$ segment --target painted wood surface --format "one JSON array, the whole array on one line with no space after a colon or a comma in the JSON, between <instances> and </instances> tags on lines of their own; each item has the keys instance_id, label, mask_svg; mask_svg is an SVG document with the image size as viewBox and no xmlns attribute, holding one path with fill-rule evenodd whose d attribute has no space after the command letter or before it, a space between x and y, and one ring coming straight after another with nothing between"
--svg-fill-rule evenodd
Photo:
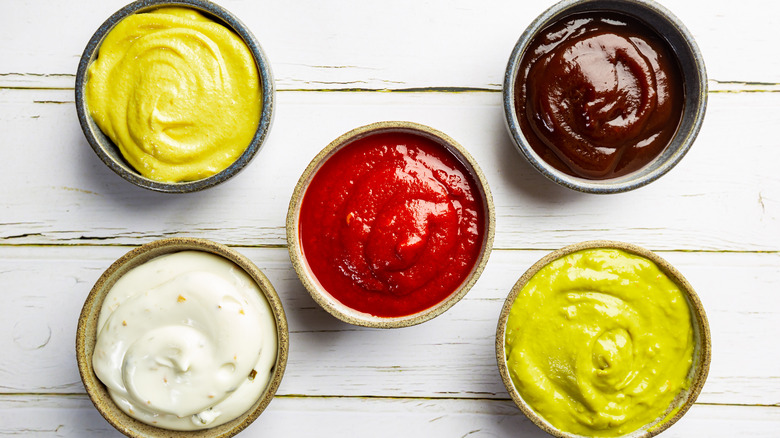
<instances>
[{"instance_id":1,"label":"painted wood surface","mask_svg":"<svg viewBox=\"0 0 780 438\"><path fill-rule=\"evenodd\" d=\"M276 398L263 415L238 436L243 437L356 437L395 438L399 436L428 437L505 437L544 438L549 436L524 417L509 400L398 399L388 398L344 398L294 397L282 396ZM122 437L99 414L86 396L71 396L55 397L45 396L12 396L0 398L0 434L48 437L72 436L81 438L102 437ZM740 436L755 438L775 438L780 424L780 409L765 407L722 406L696 404L678 423L660 435L665 438L688 438L692 437L729 438Z\"/></svg>"},{"instance_id":2,"label":"painted wood surface","mask_svg":"<svg viewBox=\"0 0 780 438\"><path fill-rule=\"evenodd\" d=\"M0 0L0 133L0 291L0 436L118 436L90 404L79 379L74 352L75 328L83 300L100 274L118 257L139 244L170 236L197 236L238 247L268 275L283 300L291 328L291 349L286 376L268 411L241 436L455 436L538 437L545 436L512 405L497 373L493 343L498 313L511 286L526 269L550 250L586 239L625 240L659 252L688 278L704 303L712 331L713 359L709 378L695 407L663 437L775 437L780 424L780 209L780 147L775 131L780 122L780 60L772 53L780 20L778 3L768 0L742 2L666 0L662 2L687 24L704 53L710 80L709 104L703 129L690 153L667 176L635 192L605 196L586 195L558 187L538 174L514 149L504 126L500 86L509 53L525 26L553 1L358 1L220 1L252 28L270 59L278 88L275 120L268 141L248 168L229 182L197 194L165 195L136 188L109 171L89 148L76 119L73 92L76 64L90 35L123 1ZM358 328L337 321L316 305L298 280L287 256L284 221L293 187L309 160L330 141L354 127L380 120L409 120L429 125L450 135L471 152L487 175L497 211L496 248L483 275L468 295L444 315L419 326L389 331Z\"/></svg>"},{"instance_id":3,"label":"painted wood surface","mask_svg":"<svg viewBox=\"0 0 780 438\"><path fill-rule=\"evenodd\" d=\"M52 90L3 90L0 96L0 132L4 132L5 166L14 166L0 175L0 181L6 189L0 197L7 210L2 214L0 237L7 244L138 244L166 236L187 235L210 238L233 246L285 245L284 220L294 186L309 161L330 142L350 129L379 120L412 120L442 130L469 150L486 173L495 201L497 217L496 248L554 249L579 240L602 238L630 241L654 249L724 251L777 251L780 247L780 173L775 171L780 155L774 130L780 123L780 93L712 93L701 134L684 160L662 179L634 192L605 196L582 194L552 184L528 164L515 149L504 125L500 93L343 93L277 92L278 111L268 140L250 166L230 181L205 192L175 196L147 191L126 182L105 166L91 150L76 120L72 92Z\"/></svg>"},{"instance_id":4,"label":"painted wood surface","mask_svg":"<svg viewBox=\"0 0 780 438\"><path fill-rule=\"evenodd\" d=\"M503 0L400 0L391 3L359 0L340 0L324 3L316 0L287 0L251 1L227 0L219 3L245 22L256 36L271 61L278 89L358 89L469 88L499 90L509 54L523 30L539 14L555 2L550 0L507 1ZM79 57L92 34L111 14L128 2L121 0L59 1L35 0L0 0L6 12L0 30L0 53L5 54L0 69L0 85L8 87L40 87L71 88ZM668 0L661 3L684 22L697 41L705 58L709 77L721 88L730 89L745 83L767 90L780 82L780 58L772 56L780 21L774 0L747 0L738 4L728 0Z\"/></svg>"},{"instance_id":5,"label":"painted wood surface","mask_svg":"<svg viewBox=\"0 0 780 438\"><path fill-rule=\"evenodd\" d=\"M493 341L499 312L512 285L525 270L547 252L496 250L478 283L464 299L445 314L420 326L395 330L365 329L342 323L318 307L299 282L291 266L286 249L237 248L266 273L282 299L288 317L291 347L287 371L279 393L285 395L350 396L440 398L444 397L501 399L508 397L497 372ZM0 359L0 380L3 393L84 393L75 364L74 342L78 316L87 293L103 271L129 247L27 247L0 247L0 284L4 284L7 304L0 313L0 332L10 335L0 338L0 351L9 352ZM755 348L780 337L780 307L773 293L780 254L659 252L683 273L699 294L709 317L713 341L713 358L710 374L699 402L717 404L780 405L780 351L775 348Z\"/></svg>"}]
</instances>

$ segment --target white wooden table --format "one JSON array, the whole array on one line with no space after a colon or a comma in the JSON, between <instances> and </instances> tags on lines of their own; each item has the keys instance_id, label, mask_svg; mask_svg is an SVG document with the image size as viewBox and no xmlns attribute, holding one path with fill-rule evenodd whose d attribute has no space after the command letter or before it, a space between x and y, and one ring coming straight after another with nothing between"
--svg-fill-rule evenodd
<instances>
[{"instance_id":1,"label":"white wooden table","mask_svg":"<svg viewBox=\"0 0 780 438\"><path fill-rule=\"evenodd\" d=\"M0 0L0 294L0 434L79 437L120 435L97 412L85 394L76 367L74 341L78 315L86 295L103 270L132 247L168 236L197 236L237 247L268 275L283 300L289 322L291 351L284 381L269 408L241 437L545 436L510 401L497 372L493 344L498 313L511 286L530 265L551 250L580 241L595 239L621 240L647 247L676 265L698 291L711 325L713 354L710 375L695 407L663 437L780 437L780 135L780 56L777 48L780 4L772 0L663 0L664 4L686 23L702 48L710 79L709 106L702 131L689 154L670 173L645 188L623 194L599 196L574 192L547 181L516 152L505 129L501 105L501 83L509 53L527 24L553 1L406 0L389 2L352 0L326 2L311 0L220 1L252 28L271 61L278 89L275 121L264 147L246 170L226 183L196 194L166 195L137 188L114 174L96 157L83 136L76 117L73 88L77 62L90 36L124 1ZM284 219L294 185L310 158L337 136L364 123L396 119L424 123L451 135L472 153L486 174L496 202L497 228L494 251L482 277L465 298L442 316L418 326L395 330L364 329L341 323L316 305L294 274L285 245Z\"/></svg>"}]
</instances>

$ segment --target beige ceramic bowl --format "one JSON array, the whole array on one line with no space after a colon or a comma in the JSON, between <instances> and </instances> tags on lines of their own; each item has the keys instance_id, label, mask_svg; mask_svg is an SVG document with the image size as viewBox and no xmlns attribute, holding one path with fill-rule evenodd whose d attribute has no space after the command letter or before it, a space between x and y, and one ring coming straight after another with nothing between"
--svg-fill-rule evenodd
<instances>
[{"instance_id":1,"label":"beige ceramic bowl","mask_svg":"<svg viewBox=\"0 0 780 438\"><path fill-rule=\"evenodd\" d=\"M130 437L158 438L165 437L184 437L221 438L233 436L241 431L254 421L269 404L280 384L286 365L289 346L289 334L285 314L280 300L272 285L262 272L246 257L228 247L205 239L189 238L172 238L152 242L130 251L111 265L98 280L89 294L81 312L76 335L76 354L80 375L88 395L102 416L119 431ZM276 322L277 334L277 356L268 385L254 405L238 418L213 428L195 431L175 431L154 427L141 422L127 415L115 405L106 388L94 373L92 363L92 357L97 335L97 323L104 298L117 280L131 269L159 256L184 250L196 250L219 255L233 262L247 273L259 286L269 304Z\"/></svg>"},{"instance_id":2,"label":"beige ceramic bowl","mask_svg":"<svg viewBox=\"0 0 780 438\"><path fill-rule=\"evenodd\" d=\"M475 283L486 265L491 251L495 232L495 216L492 198L485 176L475 161L465 149L450 137L430 127L412 122L396 121L388 121L375 123L357 128L339 137L322 150L310 163L303 173L294 190L290 204L286 224L288 247L292 263L300 279L315 301L335 317L348 323L361 326L379 328L395 328L411 326L427 321L439 315L451 307L462 298ZM312 179L322 164L342 148L359 139L372 135L387 132L399 132L415 134L434 141L451 153L463 164L470 173L482 197L484 224L482 248L473 268L468 276L458 288L445 299L429 309L410 315L398 317L380 317L357 311L341 303L323 288L310 269L303 254L299 239L299 217L303 197Z\"/></svg>"},{"instance_id":3,"label":"beige ceramic bowl","mask_svg":"<svg viewBox=\"0 0 780 438\"><path fill-rule=\"evenodd\" d=\"M689 377L691 383L689 388L678 395L666 413L651 423L631 433L620 436L624 438L648 438L663 432L682 417L694 403L704 385L709 369L711 357L711 345L709 325L702 305L694 290L682 274L665 260L647 249L628 243L598 240L577 243L552 252L537 262L523 274L513 287L506 300L499 317L495 346L499 371L504 384L513 401L529 419L546 432L559 438L582 438L582 436L562 431L553 426L527 404L515 386L510 376L506 360L505 345L506 327L510 310L515 300L525 285L537 272L550 263L564 256L581 250L598 248L617 249L649 259L657 265L659 269L677 284L686 296L691 313L695 339L694 358Z\"/></svg>"}]
</instances>

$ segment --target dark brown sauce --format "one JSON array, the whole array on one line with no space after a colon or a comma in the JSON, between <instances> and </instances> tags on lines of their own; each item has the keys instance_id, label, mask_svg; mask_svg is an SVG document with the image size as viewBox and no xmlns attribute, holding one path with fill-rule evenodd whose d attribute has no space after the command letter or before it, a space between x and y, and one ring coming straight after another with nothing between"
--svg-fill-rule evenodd
<instances>
[{"instance_id":1,"label":"dark brown sauce","mask_svg":"<svg viewBox=\"0 0 780 438\"><path fill-rule=\"evenodd\" d=\"M516 110L521 129L535 152L544 160L566 174L596 180L614 178L641 169L661 153L673 138L680 122L684 100L684 91L679 64L667 42L639 20L619 13L589 12L568 16L541 31L533 40L523 56L515 86Z\"/></svg>"}]
</instances>

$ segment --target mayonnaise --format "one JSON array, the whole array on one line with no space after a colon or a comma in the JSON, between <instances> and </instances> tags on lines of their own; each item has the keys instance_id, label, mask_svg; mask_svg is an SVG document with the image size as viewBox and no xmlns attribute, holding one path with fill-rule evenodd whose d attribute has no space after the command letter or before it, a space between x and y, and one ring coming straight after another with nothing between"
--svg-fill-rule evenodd
<instances>
[{"instance_id":1,"label":"mayonnaise","mask_svg":"<svg viewBox=\"0 0 780 438\"><path fill-rule=\"evenodd\" d=\"M155 258L129 271L116 282L105 298L98 322L98 335L92 360L96 375L107 387L115 403L127 414L149 425L176 430L193 430L214 427L240 416L256 402L268 384L277 355L277 333L273 313L257 284L247 273L228 260L213 254L197 251L184 251Z\"/></svg>"}]
</instances>

